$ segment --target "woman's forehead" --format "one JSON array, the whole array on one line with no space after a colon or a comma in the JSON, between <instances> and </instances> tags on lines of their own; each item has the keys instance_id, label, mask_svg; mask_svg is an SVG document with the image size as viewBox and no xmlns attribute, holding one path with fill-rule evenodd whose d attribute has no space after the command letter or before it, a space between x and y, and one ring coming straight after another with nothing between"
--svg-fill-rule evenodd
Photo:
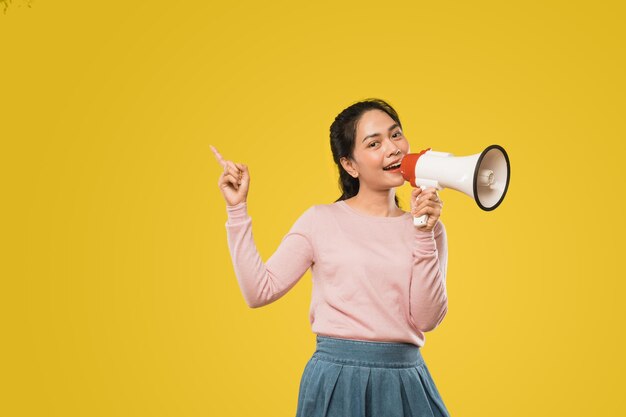
<instances>
[{"instance_id":1,"label":"woman's forehead","mask_svg":"<svg viewBox=\"0 0 626 417\"><path fill-rule=\"evenodd\" d=\"M369 135L378 133L383 134L388 131L388 129L397 124L386 112L377 109L375 110L369 110L362 115L357 125L357 139L361 139Z\"/></svg>"}]
</instances>

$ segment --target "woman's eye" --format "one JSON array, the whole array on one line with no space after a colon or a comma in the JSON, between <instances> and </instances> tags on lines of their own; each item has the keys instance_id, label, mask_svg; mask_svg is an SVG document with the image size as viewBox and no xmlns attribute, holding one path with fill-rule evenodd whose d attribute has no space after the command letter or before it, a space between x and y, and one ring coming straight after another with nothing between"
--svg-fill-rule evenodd
<instances>
[{"instance_id":1,"label":"woman's eye","mask_svg":"<svg viewBox=\"0 0 626 417\"><path fill-rule=\"evenodd\" d=\"M401 136L401 132L398 132L394 133L395 134L391 136L395 137L393 138Z\"/></svg>"},{"instance_id":2,"label":"woman's eye","mask_svg":"<svg viewBox=\"0 0 626 417\"><path fill-rule=\"evenodd\" d=\"M369 147L372 147L372 145L379 143L376 141L374 141L370 143Z\"/></svg>"}]
</instances>

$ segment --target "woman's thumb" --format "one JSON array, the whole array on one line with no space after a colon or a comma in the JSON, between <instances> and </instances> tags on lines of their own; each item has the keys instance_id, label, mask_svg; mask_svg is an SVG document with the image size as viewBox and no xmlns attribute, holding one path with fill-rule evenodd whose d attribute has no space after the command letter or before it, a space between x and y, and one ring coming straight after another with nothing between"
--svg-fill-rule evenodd
<instances>
[{"instance_id":1,"label":"woman's thumb","mask_svg":"<svg viewBox=\"0 0 626 417\"><path fill-rule=\"evenodd\" d=\"M248 181L249 179L249 174L248 167L244 164L240 164L242 165L240 169L241 169L242 173L242 181Z\"/></svg>"}]
</instances>

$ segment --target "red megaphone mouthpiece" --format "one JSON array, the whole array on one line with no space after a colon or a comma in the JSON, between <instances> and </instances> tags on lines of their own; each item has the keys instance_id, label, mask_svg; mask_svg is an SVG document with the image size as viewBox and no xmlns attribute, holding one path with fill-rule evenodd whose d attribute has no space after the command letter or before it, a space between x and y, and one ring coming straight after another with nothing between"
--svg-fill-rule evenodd
<instances>
[{"instance_id":1,"label":"red megaphone mouthpiece","mask_svg":"<svg viewBox=\"0 0 626 417\"><path fill-rule=\"evenodd\" d=\"M415 180L415 168L418 161L421 156L433 148L428 148L423 150L418 153L410 153L405 155L401 161L400 171L405 181L409 181L413 187L417 187Z\"/></svg>"}]
</instances>

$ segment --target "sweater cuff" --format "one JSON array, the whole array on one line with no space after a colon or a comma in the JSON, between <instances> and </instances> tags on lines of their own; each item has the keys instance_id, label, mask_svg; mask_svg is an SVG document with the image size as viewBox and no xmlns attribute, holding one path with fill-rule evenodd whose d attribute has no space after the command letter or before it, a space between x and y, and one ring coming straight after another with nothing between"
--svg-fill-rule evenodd
<instances>
[{"instance_id":1,"label":"sweater cuff","mask_svg":"<svg viewBox=\"0 0 626 417\"><path fill-rule=\"evenodd\" d=\"M244 201L232 206L227 204L226 207L228 218L227 224L234 224L239 223L247 219L248 215L247 210L247 203Z\"/></svg>"},{"instance_id":2,"label":"sweater cuff","mask_svg":"<svg viewBox=\"0 0 626 417\"><path fill-rule=\"evenodd\" d=\"M432 230L428 231L424 231L424 227L414 227L416 235L418 238L418 240L428 240L432 239L435 240L435 229L439 234L439 230L442 226L439 218L433 227Z\"/></svg>"},{"instance_id":3,"label":"sweater cuff","mask_svg":"<svg viewBox=\"0 0 626 417\"><path fill-rule=\"evenodd\" d=\"M432 241L434 244L435 240L434 233L434 229L429 231L425 231L421 228L415 227L415 236L418 241L424 242L428 242Z\"/></svg>"}]
</instances>

